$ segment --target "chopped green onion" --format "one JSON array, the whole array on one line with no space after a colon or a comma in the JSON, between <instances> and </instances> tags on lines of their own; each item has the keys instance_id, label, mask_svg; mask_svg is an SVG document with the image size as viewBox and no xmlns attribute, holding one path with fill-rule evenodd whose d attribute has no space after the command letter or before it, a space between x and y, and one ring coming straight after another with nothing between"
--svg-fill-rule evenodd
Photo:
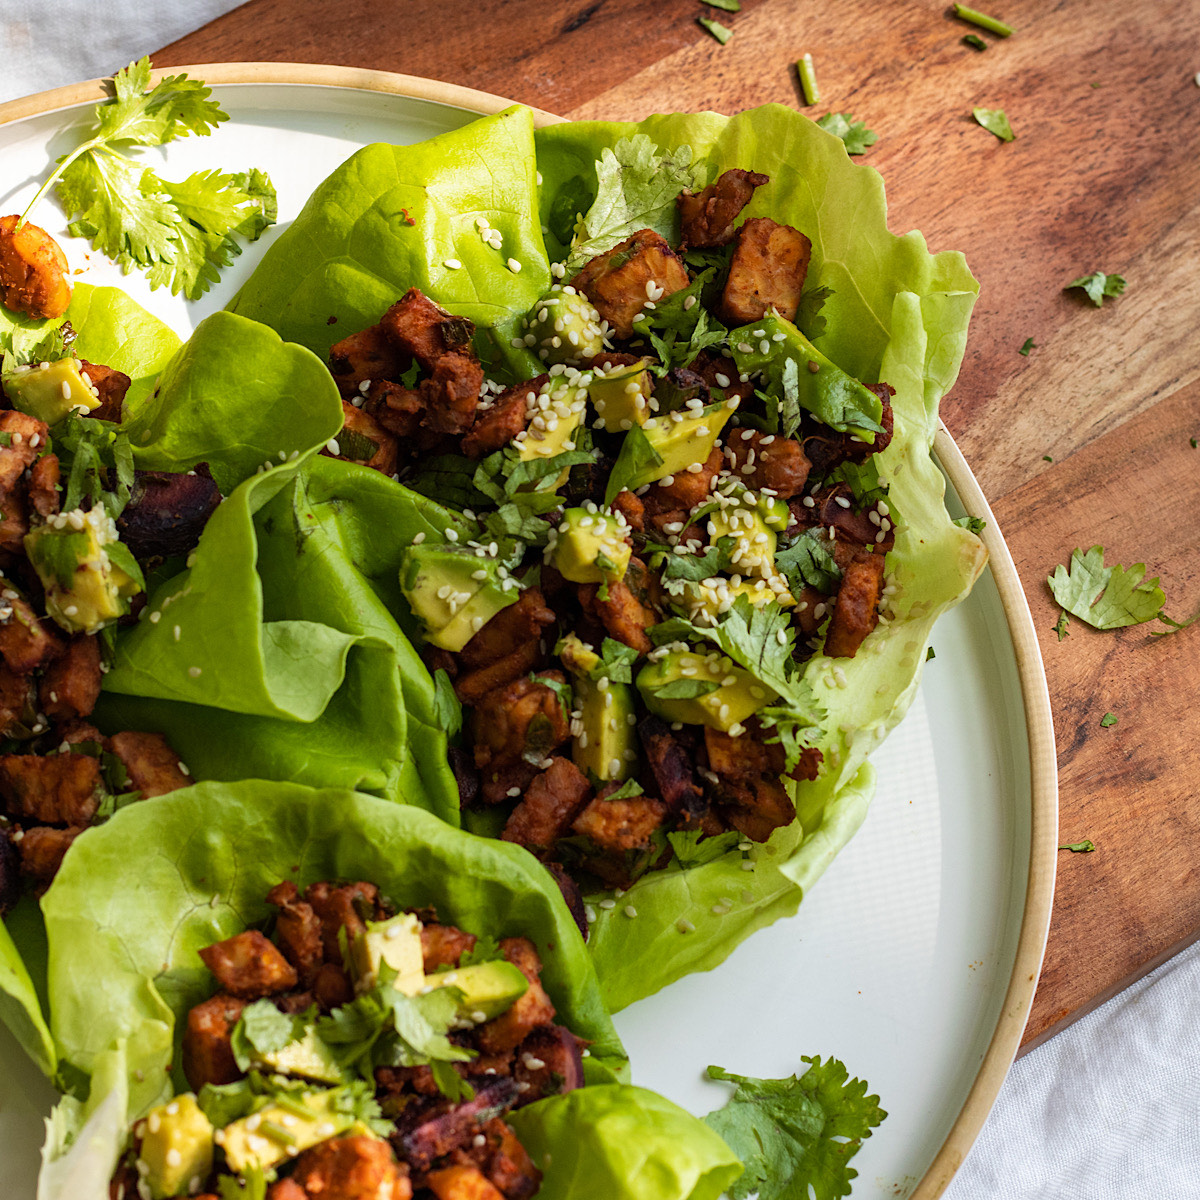
<instances>
[{"instance_id":1,"label":"chopped green onion","mask_svg":"<svg viewBox=\"0 0 1200 1200\"><path fill-rule=\"evenodd\" d=\"M739 12L741 8L740 0L702 0L702 2L711 7L734 13Z\"/></svg>"},{"instance_id":2,"label":"chopped green onion","mask_svg":"<svg viewBox=\"0 0 1200 1200\"><path fill-rule=\"evenodd\" d=\"M714 19L705 17L698 17L697 22L721 44L726 44L732 35L732 31Z\"/></svg>"},{"instance_id":3,"label":"chopped green onion","mask_svg":"<svg viewBox=\"0 0 1200 1200\"><path fill-rule=\"evenodd\" d=\"M811 54L805 53L797 62L797 69L806 105L813 105L819 102L820 95L817 83Z\"/></svg>"},{"instance_id":4,"label":"chopped green onion","mask_svg":"<svg viewBox=\"0 0 1200 1200\"><path fill-rule=\"evenodd\" d=\"M987 49L987 44L980 36L973 34L969 34L962 37L962 42L972 48L978 51L983 51Z\"/></svg>"},{"instance_id":5,"label":"chopped green onion","mask_svg":"<svg viewBox=\"0 0 1200 1200\"><path fill-rule=\"evenodd\" d=\"M1014 32L1014 28L998 19L961 4L954 3L954 14L961 19L985 29L1002 37L1009 37Z\"/></svg>"},{"instance_id":6,"label":"chopped green onion","mask_svg":"<svg viewBox=\"0 0 1200 1200\"><path fill-rule=\"evenodd\" d=\"M1069 851L1087 853L1095 850L1095 845L1090 839L1086 839L1080 842L1068 844L1060 844L1058 847L1059 851L1064 849Z\"/></svg>"},{"instance_id":7,"label":"chopped green onion","mask_svg":"<svg viewBox=\"0 0 1200 1200\"><path fill-rule=\"evenodd\" d=\"M260 1135L290 1150L296 1146L297 1139L293 1133L284 1127L273 1122L264 1120L259 1125L257 1131Z\"/></svg>"},{"instance_id":8,"label":"chopped green onion","mask_svg":"<svg viewBox=\"0 0 1200 1200\"><path fill-rule=\"evenodd\" d=\"M314 1110L301 1101L286 1093L280 1093L272 1098L273 1105L295 1116L309 1121L313 1119Z\"/></svg>"},{"instance_id":9,"label":"chopped green onion","mask_svg":"<svg viewBox=\"0 0 1200 1200\"><path fill-rule=\"evenodd\" d=\"M1031 337L1025 340L1025 341L1018 351L1019 354L1027 357L1032 349L1036 348L1036 344Z\"/></svg>"}]
</instances>

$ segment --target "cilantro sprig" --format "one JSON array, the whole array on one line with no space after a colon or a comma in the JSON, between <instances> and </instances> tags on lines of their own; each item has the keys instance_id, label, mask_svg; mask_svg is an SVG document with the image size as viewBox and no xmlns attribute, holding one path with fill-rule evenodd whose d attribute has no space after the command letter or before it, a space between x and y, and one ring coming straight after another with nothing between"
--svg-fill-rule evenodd
<instances>
[{"instance_id":1,"label":"cilantro sprig","mask_svg":"<svg viewBox=\"0 0 1200 1200\"><path fill-rule=\"evenodd\" d=\"M816 121L817 126L837 136L844 142L848 154L854 156L862 155L872 145L878 141L878 135L867 127L864 121L855 121L852 113L829 112Z\"/></svg>"},{"instance_id":2,"label":"cilantro sprig","mask_svg":"<svg viewBox=\"0 0 1200 1200\"><path fill-rule=\"evenodd\" d=\"M1047 581L1054 598L1062 609L1096 629L1107 630L1141 624L1157 619L1176 628L1183 627L1164 614L1165 595L1156 577L1146 580L1146 564L1139 563L1127 568L1121 564L1104 565L1104 547L1097 545L1084 552L1077 548L1073 551L1069 566L1058 565ZM1065 622L1061 623L1060 637L1065 633Z\"/></svg>"},{"instance_id":3,"label":"cilantro sprig","mask_svg":"<svg viewBox=\"0 0 1200 1200\"><path fill-rule=\"evenodd\" d=\"M88 139L63 156L22 215L22 223L53 186L67 213L71 234L88 238L94 248L114 260L126 272L137 267L147 273L152 289L165 286L194 300L203 295L241 248L237 238L253 241L276 219L276 195L268 175L258 170L232 174L215 170L199 171L178 183L163 179L153 168L127 155L129 147L159 146L188 135L206 136L229 117L211 97L211 89L186 75L166 76L151 88L150 59L142 58L116 73L111 82L111 96L96 107L96 124Z\"/></svg>"},{"instance_id":4,"label":"cilantro sprig","mask_svg":"<svg viewBox=\"0 0 1200 1200\"><path fill-rule=\"evenodd\" d=\"M812 1196L817 1200L839 1200L850 1195L852 1182L858 1174L848 1163L887 1114L880 1108L878 1095L867 1095L867 1082L850 1078L846 1068L839 1060L804 1056L801 1061L810 1065L802 1075L770 1080L737 1075L711 1065L707 1071L709 1078L735 1083L736 1089L725 1106L703 1118L744 1162L744 1172L728 1191L734 1200L757 1193L759 1200L779 1200Z\"/></svg>"},{"instance_id":5,"label":"cilantro sprig","mask_svg":"<svg viewBox=\"0 0 1200 1200\"><path fill-rule=\"evenodd\" d=\"M1123 294L1126 286L1126 280L1119 274L1107 274L1101 271L1094 271L1089 274L1078 278L1066 286L1063 290L1082 289L1096 307L1102 307L1104 297L1115 297Z\"/></svg>"}]
</instances>

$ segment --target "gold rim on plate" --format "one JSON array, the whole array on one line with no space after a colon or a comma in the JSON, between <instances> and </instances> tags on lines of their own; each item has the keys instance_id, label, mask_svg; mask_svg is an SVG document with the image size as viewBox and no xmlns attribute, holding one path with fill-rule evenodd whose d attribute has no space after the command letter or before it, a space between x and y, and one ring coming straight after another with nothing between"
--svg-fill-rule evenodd
<instances>
[{"instance_id":1,"label":"gold rim on plate","mask_svg":"<svg viewBox=\"0 0 1200 1200\"><path fill-rule=\"evenodd\" d=\"M910 1200L935 1200L943 1193L978 1135L1018 1050L1034 997L1049 928L1057 855L1057 771L1050 701L1038 641L1019 576L984 494L948 430L940 422L933 451L967 511L987 521L982 537L989 554L989 564L1009 628L1021 688L1030 755L1031 803L1030 857L1025 904L1013 967L996 1027L966 1100L932 1163L910 1195ZM484 92L440 81L364 68L296 63L246 62L189 65L154 71L154 78L183 71L212 85L251 84L288 84L358 90L434 103L480 115L498 113L515 102ZM103 80L90 80L0 104L0 125L85 103L94 104ZM537 126L562 123L565 119L534 107Z\"/></svg>"}]
</instances>

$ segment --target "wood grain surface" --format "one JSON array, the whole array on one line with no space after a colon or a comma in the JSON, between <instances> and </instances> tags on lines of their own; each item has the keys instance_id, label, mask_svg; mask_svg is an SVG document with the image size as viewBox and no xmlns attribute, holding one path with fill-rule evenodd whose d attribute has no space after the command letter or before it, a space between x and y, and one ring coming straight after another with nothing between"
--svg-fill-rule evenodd
<instances>
[{"instance_id":1,"label":"wood grain surface","mask_svg":"<svg viewBox=\"0 0 1200 1200\"><path fill-rule=\"evenodd\" d=\"M1074 621L1060 644L1045 577L1077 547L1103 543L1112 561L1144 562L1163 579L1170 614L1182 619L1200 610L1199 452L1188 439L1200 437L1200 165L1200 5L1148 0L991 0L1018 33L976 52L960 41L969 29L933 0L746 0L738 14L713 11L692 0L339 0L255 0L153 56L156 65L247 60L325 62L405 72L487 90L573 118L638 119L653 112L705 108L729 113L769 101L802 107L793 63L802 52L812 53L823 95L808 113L851 112L880 135L863 159L886 177L893 230L922 229L932 249L963 249L983 287L959 383L944 403L942 415L991 501L1024 582L1045 655L1059 749L1062 840L1092 839L1094 854L1062 853L1050 942L1025 1045L1036 1044L1200 936L1200 807L1196 803L1200 625L1157 639L1145 627L1100 634ZM1126 276L1128 292L1098 309L1063 285L1096 268ZM1004 107L1018 137L1004 145L970 118L973 106ZM734 31L722 47L695 23L707 13ZM1119 715L1116 727L1099 726L1108 710ZM1026 358L1017 352L1029 336L1037 345Z\"/></svg>"}]
</instances>

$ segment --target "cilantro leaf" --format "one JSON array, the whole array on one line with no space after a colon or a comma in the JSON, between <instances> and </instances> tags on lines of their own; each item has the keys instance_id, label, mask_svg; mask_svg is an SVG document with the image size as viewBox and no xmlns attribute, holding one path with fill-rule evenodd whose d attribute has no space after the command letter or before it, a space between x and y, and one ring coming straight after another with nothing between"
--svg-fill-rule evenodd
<instances>
[{"instance_id":1,"label":"cilantro leaf","mask_svg":"<svg viewBox=\"0 0 1200 1200\"><path fill-rule=\"evenodd\" d=\"M1139 563L1127 568L1120 564L1104 566L1103 547L1096 545L1084 553L1077 549L1073 550L1069 568L1059 564L1047 581L1054 598L1063 609L1097 629L1114 629L1143 623L1154 619L1162 613L1165 597L1156 577L1145 581L1146 565Z\"/></svg>"},{"instance_id":2,"label":"cilantro leaf","mask_svg":"<svg viewBox=\"0 0 1200 1200\"><path fill-rule=\"evenodd\" d=\"M826 302L834 293L833 289L823 286L815 286L804 291L800 298L794 324L810 341L814 341L826 332L827 322L822 310Z\"/></svg>"},{"instance_id":3,"label":"cilantro leaf","mask_svg":"<svg viewBox=\"0 0 1200 1200\"><path fill-rule=\"evenodd\" d=\"M987 49L987 44L982 38L974 34L967 34L961 39L963 43L978 51L983 51Z\"/></svg>"},{"instance_id":4,"label":"cilantro leaf","mask_svg":"<svg viewBox=\"0 0 1200 1200\"><path fill-rule=\"evenodd\" d=\"M707 547L702 554L678 554L671 551L658 551L651 558L652 565L660 569L664 580L682 580L696 582L712 578L716 575L730 570L731 558L737 547L737 539L729 534L718 539L717 544Z\"/></svg>"},{"instance_id":5,"label":"cilantro leaf","mask_svg":"<svg viewBox=\"0 0 1200 1200\"><path fill-rule=\"evenodd\" d=\"M117 72L112 81L111 96L96 107L96 125L88 139L57 160L57 165L22 216L22 221L53 185L67 214L71 234L84 237L127 272L135 267L146 271L152 288L163 286L197 300L219 277L219 272L241 249L234 235L253 241L276 217L276 196L268 175L258 170L233 175L214 170L195 173L179 184L164 180L151 167L127 157L125 147L161 145L189 134L206 135L227 117L204 84L185 75L167 76L150 89L150 59L144 58Z\"/></svg>"},{"instance_id":6,"label":"cilantro leaf","mask_svg":"<svg viewBox=\"0 0 1200 1200\"><path fill-rule=\"evenodd\" d=\"M775 567L787 579L790 590L795 596L807 586L812 586L828 595L837 590L842 575L821 529L816 527L806 530L786 547L777 551L775 557Z\"/></svg>"},{"instance_id":7,"label":"cilantro leaf","mask_svg":"<svg viewBox=\"0 0 1200 1200\"><path fill-rule=\"evenodd\" d=\"M265 1055L281 1050L302 1035L304 1020L296 1015L281 1013L270 1000L262 999L250 1004L243 1010L231 1036L230 1045L239 1069L246 1070Z\"/></svg>"},{"instance_id":8,"label":"cilantro leaf","mask_svg":"<svg viewBox=\"0 0 1200 1200\"><path fill-rule=\"evenodd\" d=\"M1059 850L1066 850L1077 853L1089 853L1094 851L1096 847L1090 839L1086 839L1076 843L1062 844L1058 845Z\"/></svg>"},{"instance_id":9,"label":"cilantro leaf","mask_svg":"<svg viewBox=\"0 0 1200 1200\"><path fill-rule=\"evenodd\" d=\"M436 726L446 732L448 737L452 738L462 729L462 707L446 669L439 667L434 673L435 694L434 699L434 713Z\"/></svg>"},{"instance_id":10,"label":"cilantro leaf","mask_svg":"<svg viewBox=\"0 0 1200 1200\"><path fill-rule=\"evenodd\" d=\"M677 830L667 834L667 840L681 866L685 868L707 864L735 849L742 836L738 831L733 830L714 836L706 836L702 830Z\"/></svg>"},{"instance_id":11,"label":"cilantro leaf","mask_svg":"<svg viewBox=\"0 0 1200 1200\"><path fill-rule=\"evenodd\" d=\"M656 698L663 700L683 700L700 698L717 690L721 686L718 680L692 678L677 678L651 689Z\"/></svg>"},{"instance_id":12,"label":"cilantro leaf","mask_svg":"<svg viewBox=\"0 0 1200 1200\"><path fill-rule=\"evenodd\" d=\"M1003 109L990 109L977 107L972 109L972 114L977 123L992 133L1003 142L1010 142L1014 140L1015 136L1008 118Z\"/></svg>"},{"instance_id":13,"label":"cilantro leaf","mask_svg":"<svg viewBox=\"0 0 1200 1200\"><path fill-rule=\"evenodd\" d=\"M643 309L633 324L635 332L648 337L663 363L654 373L664 375L673 368L689 366L701 351L726 343L728 330L712 316L701 302L701 295L717 273L717 267L712 266L699 273L689 286L658 301L654 309ZM658 333L667 333L667 337L661 337Z\"/></svg>"},{"instance_id":14,"label":"cilantro leaf","mask_svg":"<svg viewBox=\"0 0 1200 1200\"><path fill-rule=\"evenodd\" d=\"M481 963L495 961L502 958L498 943L495 938L488 934L478 935L472 948L463 954L459 963L460 968Z\"/></svg>"},{"instance_id":15,"label":"cilantro leaf","mask_svg":"<svg viewBox=\"0 0 1200 1200\"><path fill-rule=\"evenodd\" d=\"M602 798L606 801L633 798L644 794L644 790L635 778L629 778L616 791Z\"/></svg>"},{"instance_id":16,"label":"cilantro leaf","mask_svg":"<svg viewBox=\"0 0 1200 1200\"><path fill-rule=\"evenodd\" d=\"M634 425L625 435L617 461L609 477L604 498L605 505L611 505L616 496L632 481L642 476L644 472L655 469L664 461L639 425Z\"/></svg>"},{"instance_id":17,"label":"cilantro leaf","mask_svg":"<svg viewBox=\"0 0 1200 1200\"><path fill-rule=\"evenodd\" d=\"M1024 342L1017 352L1020 354L1027 357L1032 349L1037 348L1036 344L1030 336Z\"/></svg>"},{"instance_id":18,"label":"cilantro leaf","mask_svg":"<svg viewBox=\"0 0 1200 1200\"><path fill-rule=\"evenodd\" d=\"M1123 294L1127 283L1121 275L1113 274L1109 275L1101 271L1095 271L1087 275L1078 278L1064 288L1065 291L1081 287L1096 307L1101 307L1105 297L1113 297Z\"/></svg>"},{"instance_id":19,"label":"cilantro leaf","mask_svg":"<svg viewBox=\"0 0 1200 1200\"><path fill-rule=\"evenodd\" d=\"M1113 712L1106 712L1100 720L1101 727L1108 728L1114 726L1118 723L1118 718Z\"/></svg>"},{"instance_id":20,"label":"cilantro leaf","mask_svg":"<svg viewBox=\"0 0 1200 1200\"><path fill-rule=\"evenodd\" d=\"M781 744L785 754L784 774L790 773L800 764L804 750L813 747L821 732L820 721L825 717L825 711L812 697L807 707L770 706L762 709L756 714L763 728L769 732L763 739L768 743Z\"/></svg>"},{"instance_id":21,"label":"cilantro leaf","mask_svg":"<svg viewBox=\"0 0 1200 1200\"><path fill-rule=\"evenodd\" d=\"M704 169L693 164L693 152L687 145L664 154L647 135L638 134L633 137L620 139L613 148L605 147L596 165L598 188L595 201L583 218L568 259L569 270L575 270L589 259L608 250L638 230L650 227L673 241L676 213L675 199L684 187L693 188L700 183Z\"/></svg>"},{"instance_id":22,"label":"cilantro leaf","mask_svg":"<svg viewBox=\"0 0 1200 1200\"><path fill-rule=\"evenodd\" d=\"M1068 614L1064 611L1060 611L1059 617L1052 630L1057 634L1059 643L1070 635L1068 628L1069 621Z\"/></svg>"},{"instance_id":23,"label":"cilantro leaf","mask_svg":"<svg viewBox=\"0 0 1200 1200\"><path fill-rule=\"evenodd\" d=\"M867 148L877 142L878 135L866 127L865 122L853 120L853 114L828 112L815 122L818 126L840 138L844 142L848 155L863 155Z\"/></svg>"},{"instance_id":24,"label":"cilantro leaf","mask_svg":"<svg viewBox=\"0 0 1200 1200\"><path fill-rule=\"evenodd\" d=\"M963 517L954 519L953 524L966 529L977 536L981 535L986 527L986 521L980 518L968 515Z\"/></svg>"},{"instance_id":25,"label":"cilantro leaf","mask_svg":"<svg viewBox=\"0 0 1200 1200\"><path fill-rule=\"evenodd\" d=\"M934 647L931 645L927 648L926 661L930 661L936 658Z\"/></svg>"},{"instance_id":26,"label":"cilantro leaf","mask_svg":"<svg viewBox=\"0 0 1200 1200\"><path fill-rule=\"evenodd\" d=\"M837 1060L803 1056L801 1061L812 1065L803 1074L773 1081L739 1076L710 1065L707 1076L738 1085L727 1105L704 1118L742 1160L746 1171L728 1190L734 1200L757 1193L761 1200L797 1200L813 1196L818 1200L838 1200L849 1195L857 1172L847 1164L887 1114L880 1108L878 1095L866 1095L866 1081L850 1080L845 1066Z\"/></svg>"}]
</instances>

